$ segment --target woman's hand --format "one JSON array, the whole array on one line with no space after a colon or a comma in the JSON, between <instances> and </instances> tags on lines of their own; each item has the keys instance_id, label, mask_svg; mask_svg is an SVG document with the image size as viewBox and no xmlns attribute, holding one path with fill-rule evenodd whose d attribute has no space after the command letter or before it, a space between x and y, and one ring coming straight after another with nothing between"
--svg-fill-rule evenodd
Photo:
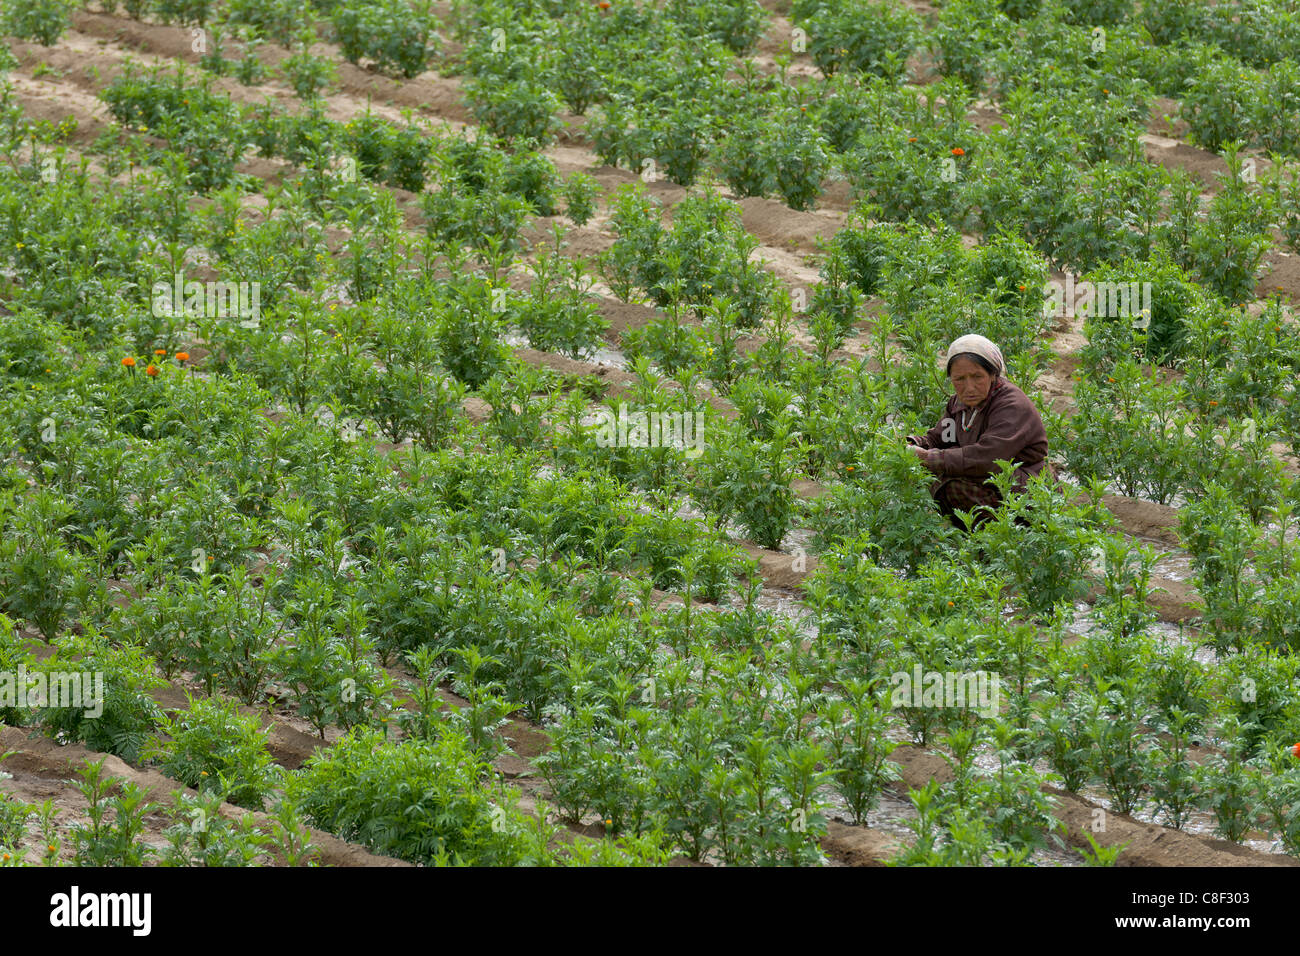
<instances>
[{"instance_id":1,"label":"woman's hand","mask_svg":"<svg viewBox=\"0 0 1300 956\"><path fill-rule=\"evenodd\" d=\"M928 466L931 462L931 451L916 445L909 445L908 447L922 462Z\"/></svg>"}]
</instances>

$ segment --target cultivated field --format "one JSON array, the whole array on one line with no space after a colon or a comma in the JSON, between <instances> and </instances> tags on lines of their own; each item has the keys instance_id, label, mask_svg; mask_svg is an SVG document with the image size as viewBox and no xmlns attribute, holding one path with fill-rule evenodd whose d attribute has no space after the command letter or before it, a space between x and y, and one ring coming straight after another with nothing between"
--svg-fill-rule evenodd
<instances>
[{"instance_id":1,"label":"cultivated field","mask_svg":"<svg viewBox=\"0 0 1300 956\"><path fill-rule=\"evenodd\" d=\"M1292 866L1300 849L1300 482L1300 326L1300 13L1294 0L953 0L939 5L865 0L463 1L291 0L4 0L0 170L0 865L1111 865ZM950 391L941 356L966 331L991 337L1045 419L1061 484L1036 484L971 536L957 532L934 510L927 473L901 440L934 424Z\"/></svg>"}]
</instances>

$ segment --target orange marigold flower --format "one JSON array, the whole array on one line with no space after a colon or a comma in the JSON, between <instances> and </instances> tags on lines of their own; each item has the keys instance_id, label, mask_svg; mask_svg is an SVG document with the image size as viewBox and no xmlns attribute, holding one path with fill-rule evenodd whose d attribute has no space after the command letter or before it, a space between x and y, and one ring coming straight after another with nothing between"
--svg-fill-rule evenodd
<instances>
[{"instance_id":1,"label":"orange marigold flower","mask_svg":"<svg viewBox=\"0 0 1300 956\"><path fill-rule=\"evenodd\" d=\"M157 356L161 356L166 354L166 349L155 349L153 353Z\"/></svg>"},{"instance_id":2,"label":"orange marigold flower","mask_svg":"<svg viewBox=\"0 0 1300 956\"><path fill-rule=\"evenodd\" d=\"M175 357L178 361L183 363L189 360L190 356L187 352L182 351L176 353Z\"/></svg>"},{"instance_id":3,"label":"orange marigold flower","mask_svg":"<svg viewBox=\"0 0 1300 956\"><path fill-rule=\"evenodd\" d=\"M609 9L611 5L609 0L601 0L597 5L600 9L604 10Z\"/></svg>"},{"instance_id":4,"label":"orange marigold flower","mask_svg":"<svg viewBox=\"0 0 1300 956\"><path fill-rule=\"evenodd\" d=\"M122 359L121 363L124 367L133 368L136 364L135 358L131 356L127 356Z\"/></svg>"},{"instance_id":5,"label":"orange marigold flower","mask_svg":"<svg viewBox=\"0 0 1300 956\"><path fill-rule=\"evenodd\" d=\"M957 156L964 156L964 149L960 147L954 147L951 151L952 155Z\"/></svg>"},{"instance_id":6,"label":"orange marigold flower","mask_svg":"<svg viewBox=\"0 0 1300 956\"><path fill-rule=\"evenodd\" d=\"M1210 407L1214 407L1218 406L1219 402L1213 400L1208 403Z\"/></svg>"},{"instance_id":7,"label":"orange marigold flower","mask_svg":"<svg viewBox=\"0 0 1300 956\"><path fill-rule=\"evenodd\" d=\"M916 137L913 136L908 138L908 142L916 142Z\"/></svg>"},{"instance_id":8,"label":"orange marigold flower","mask_svg":"<svg viewBox=\"0 0 1300 956\"><path fill-rule=\"evenodd\" d=\"M147 375L151 377L156 377L159 371L158 367L150 363L145 370Z\"/></svg>"},{"instance_id":9,"label":"orange marigold flower","mask_svg":"<svg viewBox=\"0 0 1300 956\"><path fill-rule=\"evenodd\" d=\"M1292 751L1293 755L1300 758L1300 741L1293 746Z\"/></svg>"},{"instance_id":10,"label":"orange marigold flower","mask_svg":"<svg viewBox=\"0 0 1300 956\"><path fill-rule=\"evenodd\" d=\"M1021 291L1025 291L1026 287L1024 284L1019 284L1017 288Z\"/></svg>"}]
</instances>

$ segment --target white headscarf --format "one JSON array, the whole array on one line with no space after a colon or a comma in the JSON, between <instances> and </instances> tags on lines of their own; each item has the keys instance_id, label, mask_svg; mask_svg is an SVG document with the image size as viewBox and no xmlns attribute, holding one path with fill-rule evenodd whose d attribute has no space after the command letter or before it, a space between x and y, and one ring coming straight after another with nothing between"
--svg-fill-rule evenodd
<instances>
[{"instance_id":1,"label":"white headscarf","mask_svg":"<svg viewBox=\"0 0 1300 956\"><path fill-rule=\"evenodd\" d=\"M995 377L1005 374L1006 369L1005 362L999 347L990 340L978 334L966 334L953 341L948 350L947 357L947 365L949 369L954 358L962 354L974 354L986 360L995 370Z\"/></svg>"}]
</instances>

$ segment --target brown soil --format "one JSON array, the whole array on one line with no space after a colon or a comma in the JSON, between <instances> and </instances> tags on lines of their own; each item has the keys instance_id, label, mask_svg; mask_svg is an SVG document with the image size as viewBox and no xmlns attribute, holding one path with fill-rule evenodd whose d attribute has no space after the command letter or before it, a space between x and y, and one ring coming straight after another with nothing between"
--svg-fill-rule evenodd
<instances>
[{"instance_id":1,"label":"brown soil","mask_svg":"<svg viewBox=\"0 0 1300 956\"><path fill-rule=\"evenodd\" d=\"M137 769L116 757L93 752L78 744L59 745L52 739L38 736L29 738L22 729L0 726L0 753L15 751L1 766L14 778L0 781L0 790L16 799L38 804L51 799L57 811L54 819L62 826L86 821L86 800L71 782L86 759L95 760L103 758L105 774L119 781L131 782L148 790L149 799L169 807L178 791L194 795L193 791L155 771ZM332 866L410 866L406 862L373 854L359 846L347 843L323 831L310 830L310 840L319 848L318 863ZM173 823L162 812L147 815L144 841L159 845L167 844L162 832ZM221 804L221 815L231 820L250 814L262 829L270 826L266 814ZM73 857L65 839L60 855L67 863Z\"/></svg>"}]
</instances>

